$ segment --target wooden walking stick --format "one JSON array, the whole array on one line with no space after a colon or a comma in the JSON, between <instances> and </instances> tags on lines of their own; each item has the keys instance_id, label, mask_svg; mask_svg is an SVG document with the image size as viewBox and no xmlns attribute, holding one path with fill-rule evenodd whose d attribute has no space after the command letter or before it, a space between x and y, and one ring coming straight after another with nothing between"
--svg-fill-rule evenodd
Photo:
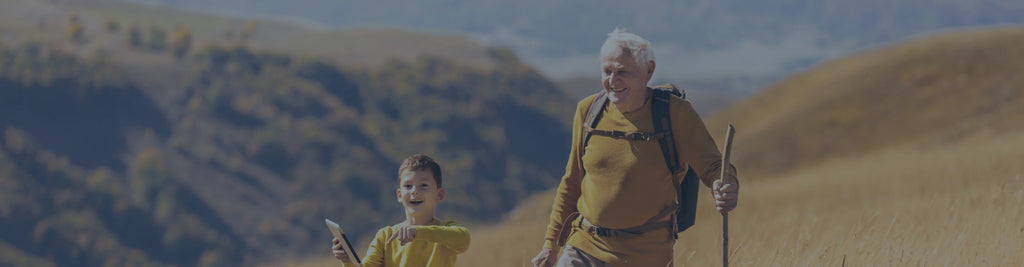
<instances>
[{"instance_id":1,"label":"wooden walking stick","mask_svg":"<svg viewBox=\"0 0 1024 267\"><path fill-rule=\"evenodd\" d=\"M728 173L730 166L730 161L731 147L735 131L734 127L730 124L727 129L725 141L723 151L724 149L721 167L721 175L720 180L722 185L729 183L736 183ZM729 267L728 258L728 252L729 248L728 243L728 213L722 213L722 243L723 267Z\"/></svg>"}]
</instances>

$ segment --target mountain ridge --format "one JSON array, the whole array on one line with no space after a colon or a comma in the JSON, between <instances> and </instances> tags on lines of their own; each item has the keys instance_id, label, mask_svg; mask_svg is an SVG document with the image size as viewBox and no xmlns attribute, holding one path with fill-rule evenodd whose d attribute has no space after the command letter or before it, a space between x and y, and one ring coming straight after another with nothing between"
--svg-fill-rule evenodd
<instances>
[{"instance_id":1,"label":"mountain ridge","mask_svg":"<svg viewBox=\"0 0 1024 267\"><path fill-rule=\"evenodd\" d=\"M354 28L378 26L401 27L423 31L467 31L490 44L511 47L528 62L549 76L559 79L590 73L587 61L597 58L598 46L612 28L621 27L639 33L652 41L671 72L664 72L656 77L678 79L745 77L768 78L763 85L791 72L870 46L940 29L1009 23L1024 24L1024 6L1010 0L963 1L904 1L897 3L878 1L834 1L778 0L753 3L737 2L646 0L627 4L613 1L538 1L410 2L406 1L340 2L309 0L284 4L266 1L241 0L210 2L190 0L134 0L186 9L254 16L288 16L341 28ZM756 55L760 60L749 60Z\"/></svg>"}]
</instances>

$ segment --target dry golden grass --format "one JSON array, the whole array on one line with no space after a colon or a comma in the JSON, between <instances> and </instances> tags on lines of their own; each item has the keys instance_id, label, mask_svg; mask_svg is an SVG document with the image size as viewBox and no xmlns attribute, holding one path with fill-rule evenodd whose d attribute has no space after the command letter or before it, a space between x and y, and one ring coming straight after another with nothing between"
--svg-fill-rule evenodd
<instances>
[{"instance_id":1,"label":"dry golden grass","mask_svg":"<svg viewBox=\"0 0 1024 267\"><path fill-rule=\"evenodd\" d=\"M730 214L730 262L736 266L839 266L844 262L850 266L1022 266L1024 258L1024 213L1020 207L1024 200L1024 148L1024 135L989 136L982 134L948 146L926 148L907 146L893 148L862 157L834 160L815 167L776 177L760 177L744 181L739 209ZM469 251L461 256L457 266L529 266L529 261L539 250L549 214L552 192L544 192L527 201L501 225L471 228L473 240ZM710 196L703 194L701 199L697 225L683 233L676 245L676 266L713 266L721 263L721 218L711 207ZM293 266L337 266L336 260L325 258L301 262Z\"/></svg>"},{"instance_id":2,"label":"dry golden grass","mask_svg":"<svg viewBox=\"0 0 1024 267\"><path fill-rule=\"evenodd\" d=\"M730 215L731 264L738 266L839 266L844 258L850 266L950 265L955 266L1020 266L1024 261L1024 215L1020 207L1024 198L1024 136L1012 135L995 138L974 138L958 144L930 149L909 147L895 148L865 157L832 161L816 167L775 178L753 180L744 183L740 208ZM473 230L474 241L469 252L460 257L459 266L525 266L539 248L547 217L551 198L546 194L524 211L533 213L495 227ZM676 266L712 266L721 263L721 219L710 207L709 195L704 194L701 199L697 225L683 234L676 245Z\"/></svg>"},{"instance_id":3,"label":"dry golden grass","mask_svg":"<svg viewBox=\"0 0 1024 267\"><path fill-rule=\"evenodd\" d=\"M833 61L812 70L795 75L715 115L708 125L716 137L721 136L727 122L737 127L736 144L744 149L733 154L735 162L758 174L772 175L810 165L832 158L867 153L908 142L929 143L946 143L981 130L1003 133L1024 130L1024 74L1024 28L1006 28L953 33L896 44Z\"/></svg>"},{"instance_id":4,"label":"dry golden grass","mask_svg":"<svg viewBox=\"0 0 1024 267\"><path fill-rule=\"evenodd\" d=\"M926 149L911 147L892 148L865 157L836 160L808 169L770 179L754 179L744 184L740 208L730 215L731 262L737 265L770 266L839 266L846 257L846 263L852 266L950 265L955 266L1020 266L1024 261L1024 215L1019 208L1024 199L1024 138L1018 134L995 137L976 137L957 144ZM682 265L706 266L720 263L720 221L708 205L702 202L701 221L677 242L676 259Z\"/></svg>"}]
</instances>

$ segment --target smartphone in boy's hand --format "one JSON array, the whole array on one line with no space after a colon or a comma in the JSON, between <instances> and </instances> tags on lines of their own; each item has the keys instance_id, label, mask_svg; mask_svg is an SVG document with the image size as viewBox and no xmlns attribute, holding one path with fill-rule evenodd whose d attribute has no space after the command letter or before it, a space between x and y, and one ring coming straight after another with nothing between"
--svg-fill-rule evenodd
<instances>
[{"instance_id":1,"label":"smartphone in boy's hand","mask_svg":"<svg viewBox=\"0 0 1024 267\"><path fill-rule=\"evenodd\" d=\"M335 257L340 259L344 262L360 267L362 267L362 264L340 226L336 223L326 218L325 222L334 237L332 249L334 250Z\"/></svg>"}]
</instances>

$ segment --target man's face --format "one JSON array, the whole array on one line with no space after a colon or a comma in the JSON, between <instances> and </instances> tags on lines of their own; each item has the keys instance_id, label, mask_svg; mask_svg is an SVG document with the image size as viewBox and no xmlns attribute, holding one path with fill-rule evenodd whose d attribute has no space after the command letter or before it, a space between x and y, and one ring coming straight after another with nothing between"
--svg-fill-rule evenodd
<instances>
[{"instance_id":1,"label":"man's face","mask_svg":"<svg viewBox=\"0 0 1024 267\"><path fill-rule=\"evenodd\" d=\"M399 187L396 191L399 203L403 205L405 211L408 215L421 214L426 212L433 213L438 201L444 199L444 188L437 188L436 183L431 172L427 170L412 171L406 170L401 173L399 181Z\"/></svg>"},{"instance_id":2,"label":"man's face","mask_svg":"<svg viewBox=\"0 0 1024 267\"><path fill-rule=\"evenodd\" d=\"M621 109L626 107L630 111L643 105L646 100L646 91L647 83L650 79L653 73L653 66L639 66L636 61L633 55L624 49L616 49L608 53L602 55L602 84L611 102Z\"/></svg>"}]
</instances>

